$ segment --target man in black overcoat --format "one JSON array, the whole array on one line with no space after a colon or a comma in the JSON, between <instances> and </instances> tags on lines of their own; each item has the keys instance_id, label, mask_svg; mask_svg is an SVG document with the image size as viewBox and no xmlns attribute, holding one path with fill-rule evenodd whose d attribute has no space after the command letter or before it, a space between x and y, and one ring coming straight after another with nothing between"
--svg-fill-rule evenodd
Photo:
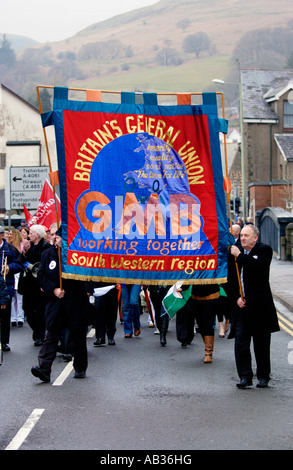
<instances>
[{"instance_id":1,"label":"man in black overcoat","mask_svg":"<svg viewBox=\"0 0 293 470\"><path fill-rule=\"evenodd\" d=\"M50 382L51 368L56 355L59 341L63 329L68 327L73 345L73 364L75 371L75 378L85 378L88 361L87 358L87 348L86 341L88 317L88 298L84 284L82 281L71 279L62 279L62 286L60 281L58 246L61 249L62 240L61 235L61 227L56 233L56 227L51 227L51 236L54 244L47 250L43 253L38 274L39 285L47 297L45 312L46 331L44 341L39 353L38 358L39 365L31 369L32 374L45 382Z\"/></svg>"},{"instance_id":2,"label":"man in black overcoat","mask_svg":"<svg viewBox=\"0 0 293 470\"><path fill-rule=\"evenodd\" d=\"M235 356L237 369L240 380L236 387L243 388L252 385L253 374L251 364L250 342L252 337L257 368L256 374L258 379L257 388L267 387L270 379L270 349L271 333L279 330L278 320L269 282L269 275L272 256L272 250L270 246L258 242L259 230L253 225L246 225L241 231L241 249L235 246L231 246L231 254L236 257L239 269L240 279L238 286L234 279L232 294L236 307L233 311L231 330L229 338L235 337ZM242 293L240 287L242 285Z\"/></svg>"}]
</instances>

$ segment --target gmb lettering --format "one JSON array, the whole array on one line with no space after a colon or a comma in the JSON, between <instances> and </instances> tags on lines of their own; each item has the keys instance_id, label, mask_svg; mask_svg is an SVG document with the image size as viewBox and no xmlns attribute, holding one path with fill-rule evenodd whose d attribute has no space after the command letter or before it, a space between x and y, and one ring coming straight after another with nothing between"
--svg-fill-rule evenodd
<instances>
[{"instance_id":1,"label":"gmb lettering","mask_svg":"<svg viewBox=\"0 0 293 470\"><path fill-rule=\"evenodd\" d=\"M158 195L152 192L143 209L134 193L126 193L124 201L122 196L116 196L113 202L103 193L96 191L90 191L83 194L79 199L77 203L76 211L80 224L88 231L95 234L101 234L110 228L115 227L116 236L130 235L133 226L136 226L137 235L142 236L147 235L151 226L158 236L166 237L166 219L170 217L170 236L190 236L200 231L202 223L199 211L200 205L197 199L189 194L170 194L168 206L161 204ZM110 203L114 203L112 209Z\"/></svg>"}]
</instances>

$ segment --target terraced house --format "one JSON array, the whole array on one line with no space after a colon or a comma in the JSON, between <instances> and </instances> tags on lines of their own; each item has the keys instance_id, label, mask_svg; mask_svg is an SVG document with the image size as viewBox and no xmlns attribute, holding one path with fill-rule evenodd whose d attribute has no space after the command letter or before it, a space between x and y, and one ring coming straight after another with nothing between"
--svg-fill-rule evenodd
<instances>
[{"instance_id":1,"label":"terraced house","mask_svg":"<svg viewBox=\"0 0 293 470\"><path fill-rule=\"evenodd\" d=\"M244 176L247 206L247 215L251 215L255 219L258 213L268 207L277 207L293 213L293 194L292 190L293 170L293 70L274 70L242 69L241 74L243 129L243 136L242 157L244 164Z\"/></svg>"}]
</instances>

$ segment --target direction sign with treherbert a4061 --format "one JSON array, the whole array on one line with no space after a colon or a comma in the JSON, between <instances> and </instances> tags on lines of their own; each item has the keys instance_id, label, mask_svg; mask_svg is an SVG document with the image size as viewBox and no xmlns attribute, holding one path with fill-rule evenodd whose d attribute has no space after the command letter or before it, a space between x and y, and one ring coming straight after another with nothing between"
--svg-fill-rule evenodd
<instances>
[{"instance_id":1,"label":"direction sign with treherbert a4061","mask_svg":"<svg viewBox=\"0 0 293 470\"><path fill-rule=\"evenodd\" d=\"M49 167L10 167L10 193L11 209L23 209L23 204L25 204L28 209L37 209L44 183L49 174Z\"/></svg>"}]
</instances>

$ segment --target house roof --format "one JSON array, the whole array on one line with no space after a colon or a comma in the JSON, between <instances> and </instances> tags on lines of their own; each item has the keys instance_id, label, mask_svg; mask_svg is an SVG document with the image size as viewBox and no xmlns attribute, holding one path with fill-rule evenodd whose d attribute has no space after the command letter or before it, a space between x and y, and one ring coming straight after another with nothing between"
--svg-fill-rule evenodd
<instances>
[{"instance_id":1,"label":"house roof","mask_svg":"<svg viewBox=\"0 0 293 470\"><path fill-rule=\"evenodd\" d=\"M38 108L34 106L23 98L16 93L14 92L2 83L0 83L0 87L8 93L15 97L16 98L21 101L29 107L38 113L40 112Z\"/></svg>"},{"instance_id":2,"label":"house roof","mask_svg":"<svg viewBox=\"0 0 293 470\"><path fill-rule=\"evenodd\" d=\"M288 82L286 86L282 86L277 88L271 88L264 96L265 99L267 103L277 100L285 93L288 91L293 89L293 81L289 82Z\"/></svg>"},{"instance_id":3,"label":"house roof","mask_svg":"<svg viewBox=\"0 0 293 470\"><path fill-rule=\"evenodd\" d=\"M293 161L293 134L275 134L274 137L275 140L279 149L285 160L289 161Z\"/></svg>"},{"instance_id":4,"label":"house roof","mask_svg":"<svg viewBox=\"0 0 293 470\"><path fill-rule=\"evenodd\" d=\"M244 121L256 120L257 121L267 121L276 122L278 121L278 117L270 106L270 102L276 100L292 87L293 87L293 70L272 70L250 69L241 69L240 73L241 77L243 108L243 117Z\"/></svg>"}]
</instances>

